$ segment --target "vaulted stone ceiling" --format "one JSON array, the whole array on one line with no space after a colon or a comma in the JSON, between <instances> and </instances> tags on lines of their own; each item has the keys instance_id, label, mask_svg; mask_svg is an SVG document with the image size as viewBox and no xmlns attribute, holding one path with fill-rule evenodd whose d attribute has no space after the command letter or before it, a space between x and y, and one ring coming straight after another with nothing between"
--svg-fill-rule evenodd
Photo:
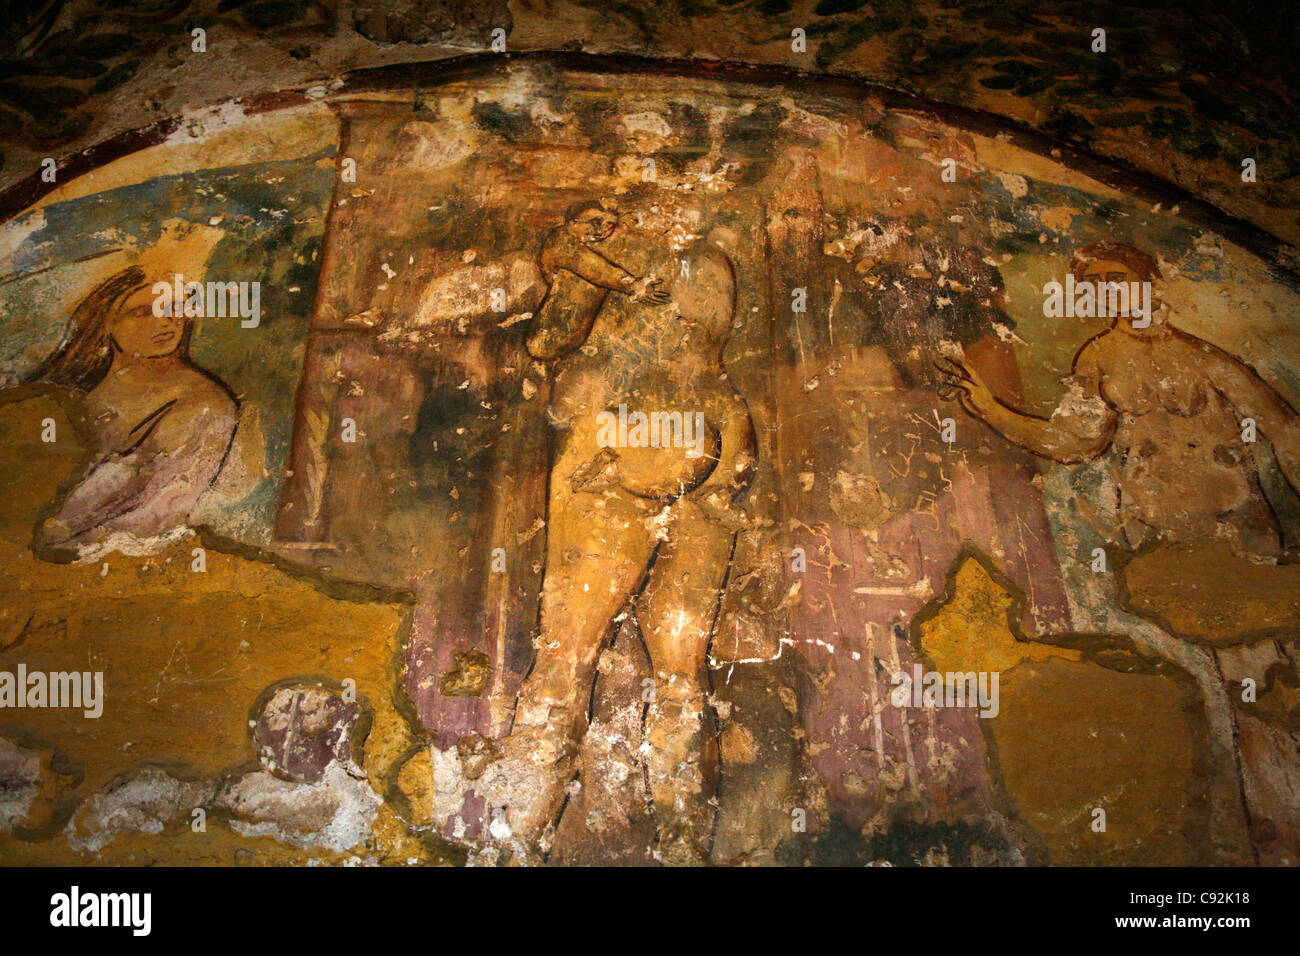
<instances>
[{"instance_id":1,"label":"vaulted stone ceiling","mask_svg":"<svg viewBox=\"0 0 1300 956\"><path fill-rule=\"evenodd\" d=\"M1300 37L1300 9L1287 0L1223 4L1208 0L936 2L932 0L727 0L652 2L636 0L468 0L464 2L243 0L151 0L130 4L84 0L4 0L0 14L10 27L0 39L0 190L30 177L43 157L64 155L154 121L243 95L308 85L366 67L460 56L488 50L493 29L505 30L508 51L563 50L765 64L855 77L948 104L976 107L1160 176L1295 245L1300 237L1300 64L1290 53ZM183 41L195 25L209 33L212 55L192 56ZM1244 157L1257 159L1259 181L1244 188L1238 173ZM792 52L790 37L796 27L807 32L806 52ZM1092 53L1092 30L1106 29L1106 53Z\"/></svg>"}]
</instances>

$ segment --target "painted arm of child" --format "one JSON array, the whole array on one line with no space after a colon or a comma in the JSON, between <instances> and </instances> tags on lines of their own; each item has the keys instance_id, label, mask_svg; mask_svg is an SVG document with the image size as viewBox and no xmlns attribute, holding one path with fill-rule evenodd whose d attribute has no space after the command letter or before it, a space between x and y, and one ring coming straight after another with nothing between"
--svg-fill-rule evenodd
<instances>
[{"instance_id":1,"label":"painted arm of child","mask_svg":"<svg viewBox=\"0 0 1300 956\"><path fill-rule=\"evenodd\" d=\"M1114 437L1118 416L1100 395L1100 375L1094 350L1086 344L1076 357L1071 390L1048 419L1032 415L1009 406L997 397L972 369L949 358L936 364L945 381L939 395L946 399L957 399L968 413L986 423L1005 438L1037 455L1067 464L1077 464L1097 458L1109 448Z\"/></svg>"},{"instance_id":2,"label":"painted arm of child","mask_svg":"<svg viewBox=\"0 0 1300 956\"><path fill-rule=\"evenodd\" d=\"M658 288L659 282L654 276L638 277L602 256L563 230L556 230L546 239L541 256L542 271L550 287L534 321L527 340L527 349L534 358L549 360L559 357L581 346L589 334L602 304L610 291L621 292L640 302L659 305L668 301L668 294Z\"/></svg>"},{"instance_id":3,"label":"painted arm of child","mask_svg":"<svg viewBox=\"0 0 1300 956\"><path fill-rule=\"evenodd\" d=\"M1294 408L1253 369L1229 354L1213 346L1207 346L1211 356L1211 371L1213 384L1242 418L1243 426L1246 418L1253 419L1257 431L1272 444L1279 468L1293 489L1300 493L1300 417Z\"/></svg>"}]
</instances>

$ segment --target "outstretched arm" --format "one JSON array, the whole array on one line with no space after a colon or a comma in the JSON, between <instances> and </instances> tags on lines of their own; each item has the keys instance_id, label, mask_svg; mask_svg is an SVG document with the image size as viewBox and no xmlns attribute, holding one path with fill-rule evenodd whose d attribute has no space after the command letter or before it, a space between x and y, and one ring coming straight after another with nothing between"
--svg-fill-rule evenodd
<instances>
[{"instance_id":1,"label":"outstretched arm","mask_svg":"<svg viewBox=\"0 0 1300 956\"><path fill-rule=\"evenodd\" d=\"M961 363L946 359L938 366L946 381L940 393L946 399L957 399L968 413L982 420L1008 440L1038 455L1064 464L1076 464L1091 460L1103 454L1111 445L1117 424L1117 415L1100 394L1100 375L1094 350L1086 345L1076 357L1070 391L1047 419L1014 408L997 398L977 374Z\"/></svg>"}]
</instances>

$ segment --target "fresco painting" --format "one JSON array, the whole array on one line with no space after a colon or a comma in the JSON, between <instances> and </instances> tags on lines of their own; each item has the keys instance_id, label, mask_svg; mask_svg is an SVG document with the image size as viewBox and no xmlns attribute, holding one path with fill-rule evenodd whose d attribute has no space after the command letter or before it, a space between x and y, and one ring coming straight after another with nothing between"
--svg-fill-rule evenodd
<instances>
[{"instance_id":1,"label":"fresco painting","mask_svg":"<svg viewBox=\"0 0 1300 956\"><path fill-rule=\"evenodd\" d=\"M10 862L356 861L377 863L946 864L1296 863L1300 845L1295 548L1300 541L1300 279L1220 233L1204 211L1168 208L1090 165L934 109L772 81L590 71L538 62L420 85L362 84L254 110L231 105L62 187L0 225L0 427L5 434L0 671L103 672L103 715L15 709L0 715L0 859ZM1150 284L1148 313L1047 315L1044 288L1075 282ZM259 313L212 315L211 284L257 283ZM158 284L196 282L209 307L158 314Z\"/></svg>"}]
</instances>

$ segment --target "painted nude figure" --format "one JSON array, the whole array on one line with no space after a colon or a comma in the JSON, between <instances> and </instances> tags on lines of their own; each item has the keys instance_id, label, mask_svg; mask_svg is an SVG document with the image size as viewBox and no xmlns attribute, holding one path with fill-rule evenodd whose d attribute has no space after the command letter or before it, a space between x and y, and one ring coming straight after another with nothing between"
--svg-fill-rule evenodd
<instances>
[{"instance_id":1,"label":"painted nude figure","mask_svg":"<svg viewBox=\"0 0 1300 956\"><path fill-rule=\"evenodd\" d=\"M107 279L75 308L69 339L27 380L58 386L84 398L85 415L95 443L93 458L52 515L38 528L32 547L40 554L59 560L83 557L115 533L128 534L137 539L157 538L188 524L192 510L214 481L231 446L238 419L238 404L226 385L190 362L187 354L190 326L184 317L155 316L153 287L139 267L128 268Z\"/></svg>"},{"instance_id":2,"label":"painted nude figure","mask_svg":"<svg viewBox=\"0 0 1300 956\"><path fill-rule=\"evenodd\" d=\"M1268 557L1281 553L1278 520L1264 494L1250 444L1243 440L1244 421L1251 418L1258 433L1272 443L1281 470L1293 487L1300 488L1300 416L1255 371L1234 356L1170 324L1170 309L1155 294L1149 327L1119 315L1109 329L1086 342L1075 355L1069 392L1049 419L1019 411L1000 400L969 367L951 361L944 364L945 397L959 400L963 408L1011 441L1039 455L1067 464L1095 460L1113 447L1119 452L1117 470L1121 530L1127 546L1135 549L1153 539L1181 541L1223 537L1242 553ZM1102 241L1077 250L1069 266L1077 282L1156 282L1162 277L1156 260L1130 245Z\"/></svg>"},{"instance_id":3,"label":"painted nude figure","mask_svg":"<svg viewBox=\"0 0 1300 956\"><path fill-rule=\"evenodd\" d=\"M1149 542L1190 543L1223 540L1246 561L1277 559L1284 552L1278 517L1263 491L1259 467L1247 436L1268 439L1282 475L1293 489L1300 488L1300 415L1249 366L1226 352L1169 324L1170 308L1153 293L1150 322L1120 315L1108 330L1087 341L1075 356L1070 391L1048 420L1021 412L998 399L971 369L953 361L944 365L945 397L958 399L964 408L1010 440L1039 455L1064 463L1088 462L1114 448L1120 537L1127 548L1138 549ZM1225 722L1215 724L1219 753L1231 755L1218 771L1231 793L1241 793L1256 820L1285 819L1292 802L1272 780L1289 775L1296 752L1290 738L1268 732L1260 721L1232 707ZM1157 262L1130 245L1104 241L1078 249L1069 266L1076 282L1157 282L1161 277ZM1205 690L1211 716L1227 705L1235 692L1220 648L1206 662ZM1251 826L1257 849L1287 845L1277 828ZM1201 656L1178 656L1183 663L1201 661Z\"/></svg>"},{"instance_id":4,"label":"painted nude figure","mask_svg":"<svg viewBox=\"0 0 1300 956\"><path fill-rule=\"evenodd\" d=\"M617 263L636 256L619 252L619 216L594 204L572 209L567 224L547 238L540 258L549 289L526 344L534 358L554 364L549 415L554 426L549 492L547 552L536 660L519 693L512 733L501 742L488 804L504 813L513 837L535 848L562 811L566 788L577 772L576 755L585 730L598 656L620 620L633 613L654 669L654 691L645 695L646 774L662 859L699 860L708 850L718 753L708 703L707 653L735 539L737 513L732 507L744 494L752 474L754 438L747 407L726 381L720 353L733 324L735 282L724 229L673 258L658 250L656 268L671 276L665 292L651 274L639 275ZM601 447L597 417L622 403L636 409L703 413L707 435L704 454L693 458L680 447Z\"/></svg>"}]
</instances>

